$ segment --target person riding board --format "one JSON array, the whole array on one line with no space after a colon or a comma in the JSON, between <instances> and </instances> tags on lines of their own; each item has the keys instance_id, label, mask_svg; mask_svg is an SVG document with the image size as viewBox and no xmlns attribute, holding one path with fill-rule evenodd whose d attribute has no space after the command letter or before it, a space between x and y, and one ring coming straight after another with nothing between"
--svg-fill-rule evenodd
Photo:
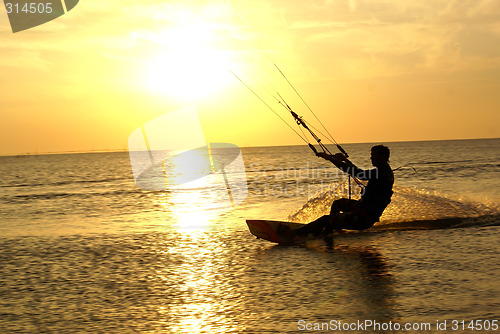
<instances>
[{"instance_id":1,"label":"person riding board","mask_svg":"<svg viewBox=\"0 0 500 334\"><path fill-rule=\"evenodd\" d=\"M363 230L372 227L379 219L385 209L390 202L393 193L394 175L389 163L390 149L383 145L376 145L371 148L371 160L372 164L375 168L367 170L360 169L347 159L345 155L341 153L333 155L322 152L316 154L320 157L331 162L342 171L361 180L367 180L368 182L362 193L360 200L342 198L334 201L331 208L330 214L323 216L316 220L300 228L293 231L293 236L304 236L310 234L319 235L322 233L326 234L330 233L334 230L346 229L353 230Z\"/></svg>"}]
</instances>

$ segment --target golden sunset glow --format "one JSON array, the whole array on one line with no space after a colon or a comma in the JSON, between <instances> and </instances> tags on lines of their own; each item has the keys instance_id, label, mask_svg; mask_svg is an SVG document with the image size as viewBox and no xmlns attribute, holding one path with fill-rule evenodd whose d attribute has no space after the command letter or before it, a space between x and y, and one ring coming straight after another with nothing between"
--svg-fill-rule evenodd
<instances>
[{"instance_id":1,"label":"golden sunset glow","mask_svg":"<svg viewBox=\"0 0 500 334\"><path fill-rule=\"evenodd\" d=\"M208 228L211 221L216 219L218 215L232 205L225 199L217 195L221 192L213 189L216 182L210 180L210 176L213 178L213 174L207 177L201 178L191 181L179 186L169 188L171 195L168 201L168 208L172 212L176 222L176 229L180 232L186 232L203 230Z\"/></svg>"},{"instance_id":2,"label":"golden sunset glow","mask_svg":"<svg viewBox=\"0 0 500 334\"><path fill-rule=\"evenodd\" d=\"M0 46L2 53L0 106L2 121L0 154L31 153L109 149L126 149L128 135L141 124L170 111L197 103L206 141L231 143L241 146L304 144L301 140L233 75L232 71L293 126L293 121L274 98L280 93L295 111L310 121L314 119L275 68L276 63L340 143L500 137L500 100L496 97L500 87L500 34L498 2L465 0L460 2L340 1L309 2L277 0L236 1L232 0L141 2L111 0L104 3L81 3L65 15L45 24L13 34L6 18L0 21Z\"/></svg>"},{"instance_id":3,"label":"golden sunset glow","mask_svg":"<svg viewBox=\"0 0 500 334\"><path fill-rule=\"evenodd\" d=\"M234 206L227 189L227 185L222 174L215 169L212 161L207 151L199 150L193 150L183 154L183 153L167 158L162 166L165 177L165 183L168 196L159 196L157 200L159 204L172 213L176 221L176 229L181 232L189 232L195 230L202 230L208 228L210 222L229 208Z\"/></svg>"},{"instance_id":4,"label":"golden sunset glow","mask_svg":"<svg viewBox=\"0 0 500 334\"><path fill-rule=\"evenodd\" d=\"M144 87L150 92L160 95L175 96L184 100L193 101L215 94L226 88L231 82L229 75L230 68L234 67L226 53L215 46L216 40L217 26L207 21L190 21L183 23L178 23L158 34L153 34L150 38L161 47L161 51L145 60L146 66L144 73Z\"/></svg>"},{"instance_id":5,"label":"golden sunset glow","mask_svg":"<svg viewBox=\"0 0 500 334\"><path fill-rule=\"evenodd\" d=\"M191 48L184 50L177 50L170 52L166 52L148 61L144 79L145 88L150 92L161 95L173 95L187 100L191 99L195 100L199 98L206 97L216 93L223 89L228 83L225 65L216 52L199 48Z\"/></svg>"}]
</instances>

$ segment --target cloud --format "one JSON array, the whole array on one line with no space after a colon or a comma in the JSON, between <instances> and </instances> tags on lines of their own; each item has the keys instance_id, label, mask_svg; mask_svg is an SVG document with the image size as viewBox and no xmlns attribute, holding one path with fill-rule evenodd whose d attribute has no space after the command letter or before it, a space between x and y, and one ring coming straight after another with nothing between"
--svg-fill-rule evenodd
<instances>
[{"instance_id":1,"label":"cloud","mask_svg":"<svg viewBox=\"0 0 500 334\"><path fill-rule=\"evenodd\" d=\"M316 64L322 68L316 73L325 77L334 76L374 76L386 74L411 73L417 71L454 71L493 68L497 68L500 63L500 25L497 20L500 15L500 2L493 0L477 1L473 0L445 1L376 1L360 0L350 4L346 2L326 2L316 8L302 8L302 15L288 15L290 27L295 30L293 37L301 52L317 60Z\"/></svg>"},{"instance_id":2,"label":"cloud","mask_svg":"<svg viewBox=\"0 0 500 334\"><path fill-rule=\"evenodd\" d=\"M0 35L3 62L0 66L12 68L30 68L34 70L47 70L61 63L60 57L74 56L76 60L86 54L95 59L101 56L108 60L131 65L137 64L145 56L169 47L167 40L159 43L154 39L174 25L190 23L197 19L202 19L220 26L219 46L237 52L238 47L247 50L267 50L274 55L278 55L292 66L309 76L316 74L319 79L334 76L371 76L440 69L457 70L478 67L486 68L498 66L500 54L500 2L495 0L455 0L414 1L382 0L318 1L258 0L250 2L241 0L223 1L152 1L110 0L105 3L90 0L82 2L68 14L55 21L23 33L22 37L15 39L10 35ZM231 24L240 25L235 29L224 28ZM240 45L229 40L231 35Z\"/></svg>"},{"instance_id":3,"label":"cloud","mask_svg":"<svg viewBox=\"0 0 500 334\"><path fill-rule=\"evenodd\" d=\"M12 56L3 58L0 66L4 67L28 69L31 68L44 71L48 71L51 69L49 67L50 63L46 60L41 57L40 52L33 50L24 49L18 50L10 50L6 48L0 48L0 52L4 55L10 53Z\"/></svg>"}]
</instances>

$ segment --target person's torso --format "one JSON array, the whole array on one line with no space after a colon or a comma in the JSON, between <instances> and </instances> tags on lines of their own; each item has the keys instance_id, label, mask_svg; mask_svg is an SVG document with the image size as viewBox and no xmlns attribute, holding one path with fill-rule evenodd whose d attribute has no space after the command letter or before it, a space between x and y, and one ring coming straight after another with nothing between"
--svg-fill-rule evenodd
<instances>
[{"instance_id":1,"label":"person's torso","mask_svg":"<svg viewBox=\"0 0 500 334\"><path fill-rule=\"evenodd\" d=\"M378 219L384 210L391 201L393 190L394 178L393 171L387 163L386 165L379 166L372 170L373 174L365 188L361 197L362 205L368 213L378 220Z\"/></svg>"}]
</instances>

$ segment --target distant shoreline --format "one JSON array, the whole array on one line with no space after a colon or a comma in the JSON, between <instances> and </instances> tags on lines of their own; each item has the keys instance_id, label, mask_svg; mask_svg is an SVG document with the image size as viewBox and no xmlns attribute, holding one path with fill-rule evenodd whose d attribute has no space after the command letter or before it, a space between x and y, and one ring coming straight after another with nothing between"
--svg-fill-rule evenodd
<instances>
[{"instance_id":1,"label":"distant shoreline","mask_svg":"<svg viewBox=\"0 0 500 334\"><path fill-rule=\"evenodd\" d=\"M0 157L20 157L29 156L52 155L77 154L104 153L121 153L128 152L128 149L95 149L97 150L79 151L66 151L44 152L11 153L5 154L0 154ZM424 140L411 140L391 141L369 142L363 142L341 143L342 145L361 144L382 144L420 142L432 142L455 141L460 141L483 140L495 140L500 139L500 137L494 137L490 138L488 137L486 138L479 138L457 139L446 139ZM290 145L271 145L249 146L242 146L243 149L248 148L283 147L304 146L304 144L292 144ZM334 145L332 144L325 144L328 145Z\"/></svg>"}]
</instances>

